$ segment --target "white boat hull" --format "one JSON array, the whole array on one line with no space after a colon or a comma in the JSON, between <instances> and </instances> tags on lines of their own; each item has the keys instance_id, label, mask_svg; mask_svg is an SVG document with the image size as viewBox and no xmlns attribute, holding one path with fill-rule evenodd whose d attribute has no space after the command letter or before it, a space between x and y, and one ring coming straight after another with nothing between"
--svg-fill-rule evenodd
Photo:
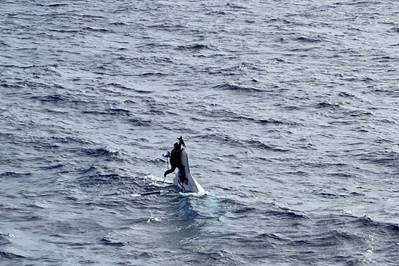
<instances>
[{"instance_id":1,"label":"white boat hull","mask_svg":"<svg viewBox=\"0 0 399 266\"><path fill-rule=\"evenodd\" d=\"M184 166L185 175L187 178L187 182L182 183L181 181L180 183L180 172L178 171L173 181L173 184L178 187L181 192L188 193L204 193L205 191L195 178L191 175L189 167L188 156L185 150L186 149L182 149L181 154L181 161L183 168Z\"/></svg>"}]
</instances>

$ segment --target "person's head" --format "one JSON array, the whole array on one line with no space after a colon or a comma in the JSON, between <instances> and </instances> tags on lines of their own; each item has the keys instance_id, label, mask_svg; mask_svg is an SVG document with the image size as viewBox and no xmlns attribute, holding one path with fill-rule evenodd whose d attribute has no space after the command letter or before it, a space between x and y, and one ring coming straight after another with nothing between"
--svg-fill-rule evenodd
<instances>
[{"instance_id":1,"label":"person's head","mask_svg":"<svg viewBox=\"0 0 399 266\"><path fill-rule=\"evenodd\" d=\"M177 142L174 144L174 148L177 149L179 148L179 144Z\"/></svg>"}]
</instances>

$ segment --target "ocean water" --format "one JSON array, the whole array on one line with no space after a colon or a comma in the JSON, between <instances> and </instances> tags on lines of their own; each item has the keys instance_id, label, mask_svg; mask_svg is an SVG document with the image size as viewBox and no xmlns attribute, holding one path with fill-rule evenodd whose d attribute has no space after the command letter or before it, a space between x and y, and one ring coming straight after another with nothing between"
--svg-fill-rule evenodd
<instances>
[{"instance_id":1,"label":"ocean water","mask_svg":"<svg viewBox=\"0 0 399 266\"><path fill-rule=\"evenodd\" d=\"M1 0L0 8L0 265L399 265L399 0L297 0L175 1L77 0L71 1ZM209 193L201 197L178 194L170 184L172 175L162 182L166 164L162 154L170 150L179 135L185 137L192 173ZM153 190L161 194L139 196Z\"/></svg>"}]
</instances>

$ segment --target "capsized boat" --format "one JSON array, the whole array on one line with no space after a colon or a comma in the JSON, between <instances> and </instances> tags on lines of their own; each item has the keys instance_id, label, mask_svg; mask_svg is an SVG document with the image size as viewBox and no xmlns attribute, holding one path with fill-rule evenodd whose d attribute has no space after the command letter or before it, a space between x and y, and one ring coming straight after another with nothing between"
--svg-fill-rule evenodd
<instances>
[{"instance_id":1,"label":"capsized boat","mask_svg":"<svg viewBox=\"0 0 399 266\"><path fill-rule=\"evenodd\" d=\"M187 181L183 182L180 181L180 175L181 175L180 171L177 172L175 177L173 181L173 184L178 187L181 192L186 193L196 193L201 194L205 193L205 191L195 178L191 175L189 165L188 157L187 152L186 152L184 147L182 147L181 154L181 161L182 167L181 167L185 172L185 176L187 177Z\"/></svg>"}]
</instances>

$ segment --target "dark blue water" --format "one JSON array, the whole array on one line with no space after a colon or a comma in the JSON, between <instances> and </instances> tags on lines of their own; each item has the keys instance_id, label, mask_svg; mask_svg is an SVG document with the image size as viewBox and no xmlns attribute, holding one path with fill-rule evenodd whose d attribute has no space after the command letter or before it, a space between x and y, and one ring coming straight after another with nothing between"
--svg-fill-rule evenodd
<instances>
[{"instance_id":1,"label":"dark blue water","mask_svg":"<svg viewBox=\"0 0 399 266\"><path fill-rule=\"evenodd\" d=\"M334 0L172 1L78 0L73 1L1 0L0 8L0 265L398 265L399 255L399 0ZM166 163L160 154L170 149L179 135L185 137L193 174L209 193L204 198L177 194L167 183L162 183ZM161 189L161 194L138 196L138 194Z\"/></svg>"}]
</instances>

